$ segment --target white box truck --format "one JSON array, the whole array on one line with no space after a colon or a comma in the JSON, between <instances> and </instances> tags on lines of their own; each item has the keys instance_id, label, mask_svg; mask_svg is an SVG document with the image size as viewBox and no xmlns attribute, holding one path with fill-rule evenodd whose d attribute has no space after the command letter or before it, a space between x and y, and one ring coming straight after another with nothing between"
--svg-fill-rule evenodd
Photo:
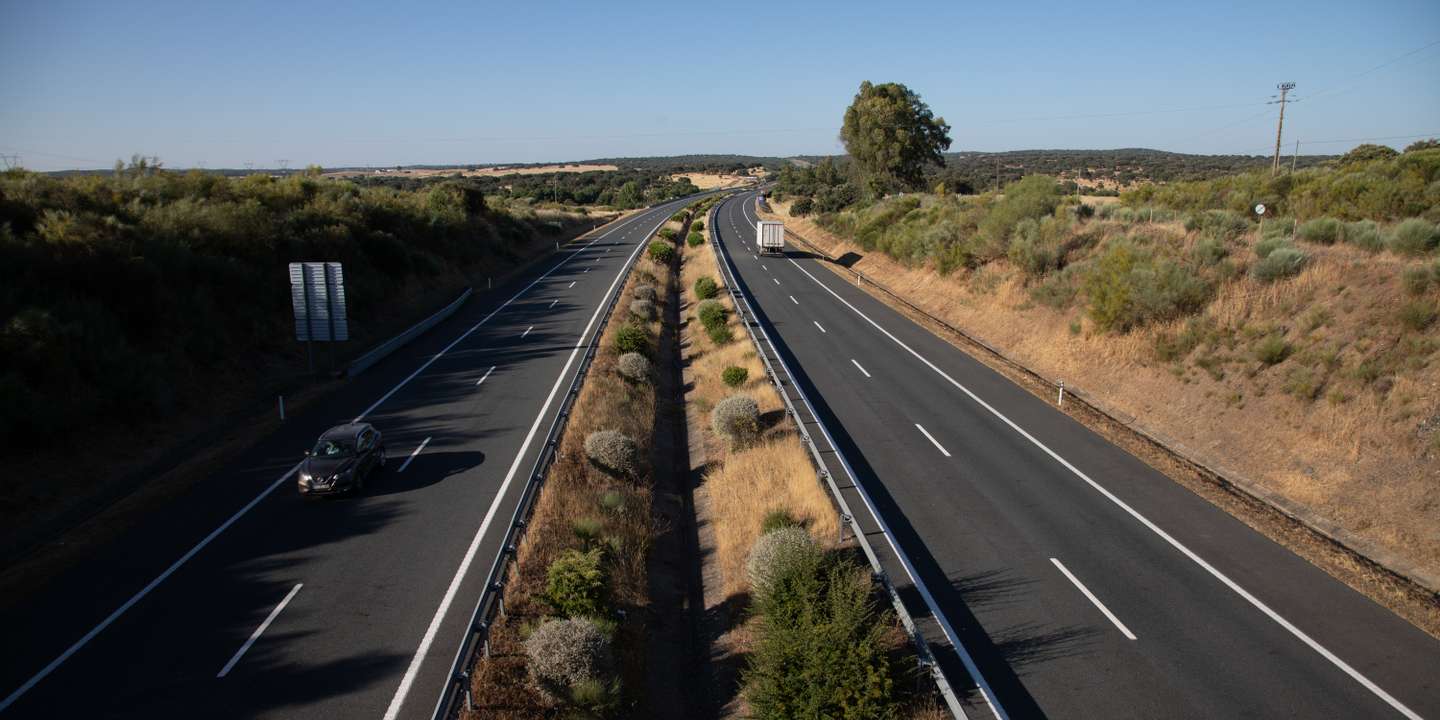
<instances>
[{"instance_id":1,"label":"white box truck","mask_svg":"<svg viewBox=\"0 0 1440 720\"><path fill-rule=\"evenodd\" d=\"M782 222L774 221L759 221L757 225L757 237L756 242L761 254L772 254L779 255L783 254L784 244L784 227Z\"/></svg>"}]
</instances>

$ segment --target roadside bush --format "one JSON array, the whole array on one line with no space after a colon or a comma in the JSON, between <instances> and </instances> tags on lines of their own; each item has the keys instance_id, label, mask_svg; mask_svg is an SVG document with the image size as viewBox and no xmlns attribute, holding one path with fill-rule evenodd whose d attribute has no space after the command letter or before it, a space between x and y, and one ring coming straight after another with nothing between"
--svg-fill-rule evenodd
<instances>
[{"instance_id":1,"label":"roadside bush","mask_svg":"<svg viewBox=\"0 0 1440 720\"><path fill-rule=\"evenodd\" d=\"M692 222L690 227L692 231L702 231L705 227L705 222L701 219L697 218Z\"/></svg>"},{"instance_id":2,"label":"roadside bush","mask_svg":"<svg viewBox=\"0 0 1440 720\"><path fill-rule=\"evenodd\" d=\"M669 243L661 241L652 241L648 248L649 257L655 262L659 264L669 264L675 256L675 251L674 246Z\"/></svg>"},{"instance_id":3,"label":"roadside bush","mask_svg":"<svg viewBox=\"0 0 1440 720\"><path fill-rule=\"evenodd\" d=\"M1209 283L1174 261L1136 247L1128 241L1111 242L1099 256L1084 282L1091 318L1101 330L1123 331L1154 321L1168 319L1197 311L1209 300L1212 290Z\"/></svg>"},{"instance_id":4,"label":"roadside bush","mask_svg":"<svg viewBox=\"0 0 1440 720\"><path fill-rule=\"evenodd\" d=\"M1228 249L1220 239L1208 237L1198 241L1192 249L1192 256L1197 265L1210 266L1217 264L1228 255Z\"/></svg>"},{"instance_id":5,"label":"roadside bush","mask_svg":"<svg viewBox=\"0 0 1440 720\"><path fill-rule=\"evenodd\" d=\"M1338 241L1342 235L1343 226L1341 222L1333 218L1323 217L1307 221L1299 227L1297 234L1300 239L1314 244L1331 245Z\"/></svg>"},{"instance_id":6,"label":"roadside bush","mask_svg":"<svg viewBox=\"0 0 1440 720\"><path fill-rule=\"evenodd\" d=\"M708 336L715 345L724 345L733 341L734 337L733 332L728 324L714 325L716 326L707 327L706 331Z\"/></svg>"},{"instance_id":7,"label":"roadside bush","mask_svg":"<svg viewBox=\"0 0 1440 720\"><path fill-rule=\"evenodd\" d=\"M1251 270L1253 277L1264 282L1270 282L1298 274L1307 262L1308 258L1304 252L1292 246L1284 246L1276 249L1254 265Z\"/></svg>"},{"instance_id":8,"label":"roadside bush","mask_svg":"<svg viewBox=\"0 0 1440 720\"><path fill-rule=\"evenodd\" d=\"M687 244L692 247L696 247L704 243L704 237L700 233L692 232L687 237Z\"/></svg>"},{"instance_id":9,"label":"roadside bush","mask_svg":"<svg viewBox=\"0 0 1440 720\"><path fill-rule=\"evenodd\" d=\"M1292 218L1275 218L1264 224L1262 235L1265 237L1280 236L1291 237L1296 231L1296 220Z\"/></svg>"},{"instance_id":10,"label":"roadside bush","mask_svg":"<svg viewBox=\"0 0 1440 720\"><path fill-rule=\"evenodd\" d=\"M790 214L801 217L809 215L814 211L814 200L809 196L800 196L793 201L790 207Z\"/></svg>"},{"instance_id":11,"label":"roadside bush","mask_svg":"<svg viewBox=\"0 0 1440 720\"><path fill-rule=\"evenodd\" d=\"M650 354L650 343L648 334L644 327L630 321L626 321L619 326L614 337L614 345L617 352L622 354L634 352L644 355L648 358Z\"/></svg>"},{"instance_id":12,"label":"roadside bush","mask_svg":"<svg viewBox=\"0 0 1440 720\"><path fill-rule=\"evenodd\" d=\"M762 604L761 621L749 671L744 675L746 697L756 718L767 720L797 718L892 719L900 716L895 690L896 671L887 652L887 615L877 615L871 597L872 588L867 574L848 562L833 562L827 567L800 569L780 579Z\"/></svg>"},{"instance_id":13,"label":"roadside bush","mask_svg":"<svg viewBox=\"0 0 1440 720\"><path fill-rule=\"evenodd\" d=\"M1059 267L1061 257L1058 236L1065 231L1059 227L1060 223L1053 218L1045 218L1043 222L1027 218L1020 221L1012 234L1007 254L1012 263L1032 277L1038 277Z\"/></svg>"},{"instance_id":14,"label":"roadside bush","mask_svg":"<svg viewBox=\"0 0 1440 720\"><path fill-rule=\"evenodd\" d=\"M638 284L632 288L632 298L640 300L647 300L653 302L657 300L657 293L655 287L649 284Z\"/></svg>"},{"instance_id":15,"label":"roadside bush","mask_svg":"<svg viewBox=\"0 0 1440 720\"><path fill-rule=\"evenodd\" d=\"M718 293L718 284L714 279L708 276L702 276L695 281L694 286L694 291L697 297L701 300L705 300L715 298Z\"/></svg>"},{"instance_id":16,"label":"roadside bush","mask_svg":"<svg viewBox=\"0 0 1440 720\"><path fill-rule=\"evenodd\" d=\"M757 402L746 395L732 395L718 402L711 413L711 427L715 433L728 441L732 447L752 442L759 435L759 411Z\"/></svg>"},{"instance_id":17,"label":"roadside bush","mask_svg":"<svg viewBox=\"0 0 1440 720\"><path fill-rule=\"evenodd\" d=\"M614 672L610 641L594 621L584 618L573 618L546 621L536 629L524 643L530 671L537 685L554 699L568 698L572 688L588 680L605 680Z\"/></svg>"},{"instance_id":18,"label":"roadside bush","mask_svg":"<svg viewBox=\"0 0 1440 720\"><path fill-rule=\"evenodd\" d=\"M761 532L762 536L776 530L793 527L803 527L803 525L785 510L776 508L768 511L762 520L761 527Z\"/></svg>"},{"instance_id":19,"label":"roadside bush","mask_svg":"<svg viewBox=\"0 0 1440 720\"><path fill-rule=\"evenodd\" d=\"M1345 224L1343 236L1345 243L1349 244L1370 252L1378 252L1384 249L1385 243L1378 224L1370 220L1361 220Z\"/></svg>"},{"instance_id":20,"label":"roadside bush","mask_svg":"<svg viewBox=\"0 0 1440 720\"><path fill-rule=\"evenodd\" d=\"M1440 313L1435 304L1425 300L1414 300L1401 307L1399 314L1400 322L1408 329L1417 332L1425 329L1434 323Z\"/></svg>"},{"instance_id":21,"label":"roadside bush","mask_svg":"<svg viewBox=\"0 0 1440 720\"><path fill-rule=\"evenodd\" d=\"M697 316L707 329L716 326L725 324L726 314L726 309L724 305L717 300L710 299L700 302L697 306Z\"/></svg>"},{"instance_id":22,"label":"roadside bush","mask_svg":"<svg viewBox=\"0 0 1440 720\"><path fill-rule=\"evenodd\" d=\"M687 212L683 209L673 214L670 218L671 221L679 222L683 224L687 216Z\"/></svg>"},{"instance_id":23,"label":"roadside bush","mask_svg":"<svg viewBox=\"0 0 1440 720\"><path fill-rule=\"evenodd\" d=\"M674 241L678 234L678 232L675 228L665 227L658 230L657 235L661 238L667 240Z\"/></svg>"},{"instance_id":24,"label":"roadside bush","mask_svg":"<svg viewBox=\"0 0 1440 720\"><path fill-rule=\"evenodd\" d=\"M628 352L619 356L616 364L617 370L621 376L630 381L635 382L649 381L652 366L646 357L636 352Z\"/></svg>"},{"instance_id":25,"label":"roadside bush","mask_svg":"<svg viewBox=\"0 0 1440 720\"><path fill-rule=\"evenodd\" d=\"M758 597L766 595L772 588L776 580L787 574L797 572L813 572L820 560L821 553L808 532L790 519L787 514L783 518L792 522L764 532L755 542L747 561L746 570L754 595Z\"/></svg>"},{"instance_id":26,"label":"roadside bush","mask_svg":"<svg viewBox=\"0 0 1440 720\"><path fill-rule=\"evenodd\" d=\"M616 475L632 475L636 469L638 454L638 446L632 438L616 430L603 430L590 433L584 441L584 448L587 458L595 465L601 469Z\"/></svg>"},{"instance_id":27,"label":"roadside bush","mask_svg":"<svg viewBox=\"0 0 1440 720\"><path fill-rule=\"evenodd\" d=\"M1254 352L1255 358L1266 365L1275 365L1287 359L1292 351L1291 345L1279 334L1271 334L1262 339L1255 345Z\"/></svg>"},{"instance_id":28,"label":"roadside bush","mask_svg":"<svg viewBox=\"0 0 1440 720\"><path fill-rule=\"evenodd\" d=\"M1222 240L1234 240L1243 236L1250 228L1250 223L1244 215L1230 210L1207 210L1186 219L1185 228L1191 231L1198 230L1211 237Z\"/></svg>"},{"instance_id":29,"label":"roadside bush","mask_svg":"<svg viewBox=\"0 0 1440 720\"><path fill-rule=\"evenodd\" d=\"M607 576L603 567L601 550L597 548L589 551L567 550L552 562L547 570L547 579L544 600L556 613L565 618L586 617L600 618L604 616L609 593Z\"/></svg>"},{"instance_id":30,"label":"roadside bush","mask_svg":"<svg viewBox=\"0 0 1440 720\"><path fill-rule=\"evenodd\" d=\"M653 321L657 316L657 311L654 303L648 300L643 300L635 299L629 305L629 313L639 319L645 321Z\"/></svg>"},{"instance_id":31,"label":"roadside bush","mask_svg":"<svg viewBox=\"0 0 1440 720\"><path fill-rule=\"evenodd\" d=\"M722 381L728 386L732 388L736 388L744 384L748 378L748 369L736 366L728 366L722 372Z\"/></svg>"},{"instance_id":32,"label":"roadside bush","mask_svg":"<svg viewBox=\"0 0 1440 720\"><path fill-rule=\"evenodd\" d=\"M1279 236L1267 236L1256 243L1254 247L1254 251L1257 256L1262 259L1267 257L1276 249L1284 247L1294 247L1288 238Z\"/></svg>"},{"instance_id":33,"label":"roadside bush","mask_svg":"<svg viewBox=\"0 0 1440 720\"><path fill-rule=\"evenodd\" d=\"M1432 270L1424 267L1412 267L1402 271L1402 284L1406 292L1412 296L1420 296L1426 292L1432 282Z\"/></svg>"},{"instance_id":34,"label":"roadside bush","mask_svg":"<svg viewBox=\"0 0 1440 720\"><path fill-rule=\"evenodd\" d=\"M1389 239L1389 249L1396 254L1407 255L1420 255L1434 250L1440 242L1440 231L1435 224L1419 218L1411 218L1402 222L1393 229Z\"/></svg>"}]
</instances>

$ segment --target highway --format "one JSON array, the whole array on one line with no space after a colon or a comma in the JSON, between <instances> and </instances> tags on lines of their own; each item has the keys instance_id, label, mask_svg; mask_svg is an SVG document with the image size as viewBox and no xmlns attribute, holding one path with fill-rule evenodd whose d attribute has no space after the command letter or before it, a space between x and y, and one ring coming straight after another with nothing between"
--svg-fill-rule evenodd
<instances>
[{"instance_id":1,"label":"highway","mask_svg":"<svg viewBox=\"0 0 1440 720\"><path fill-rule=\"evenodd\" d=\"M945 637L927 636L934 646L957 642L972 656L980 678L971 677L954 652L936 647L942 666L956 689L968 688L966 711L971 718L1337 718L1440 717L1440 642L1246 526L846 281L792 244L783 258L756 254L754 192L723 201L712 224L760 321L860 486L867 492L943 621ZM906 573L886 567L893 579Z\"/></svg>"},{"instance_id":2,"label":"highway","mask_svg":"<svg viewBox=\"0 0 1440 720\"><path fill-rule=\"evenodd\" d=\"M693 197L633 215L545 259L495 291L481 293L450 318L345 387L289 418L282 428L245 452L228 470L206 480L153 520L66 574L4 616L5 640L0 659L0 717L421 718L432 712L521 489L578 363L577 355L597 330L603 302L622 285L622 272L662 221ZM390 461L360 497L304 500L296 493L294 472L303 452L326 427L354 419L370 421L383 431Z\"/></svg>"}]
</instances>

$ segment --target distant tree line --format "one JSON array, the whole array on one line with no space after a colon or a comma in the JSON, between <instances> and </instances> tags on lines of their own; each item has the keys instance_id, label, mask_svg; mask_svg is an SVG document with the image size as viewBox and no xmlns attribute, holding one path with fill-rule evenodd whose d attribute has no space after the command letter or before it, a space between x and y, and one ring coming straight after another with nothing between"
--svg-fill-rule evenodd
<instances>
[{"instance_id":1,"label":"distant tree line","mask_svg":"<svg viewBox=\"0 0 1440 720\"><path fill-rule=\"evenodd\" d=\"M634 209L693 194L700 191L688 178L671 179L670 175L647 171L626 169L614 171L568 172L464 178L465 182L477 188L486 195L504 200L514 199L540 203L550 202L566 205L599 205L622 209ZM409 192L416 192L439 183L454 181L443 176L416 177L396 176L364 176L354 181L365 186L386 187Z\"/></svg>"}]
</instances>

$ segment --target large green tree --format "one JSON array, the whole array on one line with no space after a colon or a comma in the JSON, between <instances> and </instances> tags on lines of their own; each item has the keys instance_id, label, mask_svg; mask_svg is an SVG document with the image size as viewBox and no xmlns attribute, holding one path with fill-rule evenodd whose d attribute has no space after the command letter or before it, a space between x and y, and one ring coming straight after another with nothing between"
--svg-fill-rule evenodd
<instances>
[{"instance_id":1,"label":"large green tree","mask_svg":"<svg viewBox=\"0 0 1440 720\"><path fill-rule=\"evenodd\" d=\"M870 180L889 181L910 188L918 187L922 181L924 167L928 164L944 165L942 153L950 147L949 127L942 118L937 118L917 94L901 83L873 84L866 80L845 113L840 137L847 150Z\"/></svg>"}]
</instances>

